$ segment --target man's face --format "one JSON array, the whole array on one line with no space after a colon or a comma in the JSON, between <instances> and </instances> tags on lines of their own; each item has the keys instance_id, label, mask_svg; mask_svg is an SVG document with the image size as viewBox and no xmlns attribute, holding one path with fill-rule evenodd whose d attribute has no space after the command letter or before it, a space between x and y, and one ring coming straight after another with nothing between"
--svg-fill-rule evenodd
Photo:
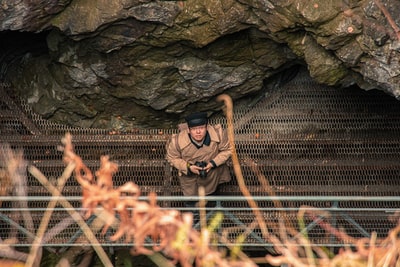
<instances>
[{"instance_id":1,"label":"man's face","mask_svg":"<svg viewBox=\"0 0 400 267\"><path fill-rule=\"evenodd\" d=\"M202 125L198 126L192 127L189 128L189 132L191 136L195 141L200 142L204 139L207 131L207 125Z\"/></svg>"}]
</instances>

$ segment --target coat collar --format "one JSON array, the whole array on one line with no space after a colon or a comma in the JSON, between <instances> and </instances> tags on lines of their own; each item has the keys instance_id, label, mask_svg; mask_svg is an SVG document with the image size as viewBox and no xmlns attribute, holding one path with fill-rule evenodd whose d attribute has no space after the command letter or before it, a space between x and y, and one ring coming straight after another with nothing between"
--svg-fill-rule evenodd
<instances>
[{"instance_id":1,"label":"coat collar","mask_svg":"<svg viewBox=\"0 0 400 267\"><path fill-rule=\"evenodd\" d=\"M188 135L190 139L192 144L197 148L201 148L204 145L209 146L211 142L211 140L209 132L207 131L203 141L201 145L200 145L195 141L191 138L189 134Z\"/></svg>"},{"instance_id":2,"label":"coat collar","mask_svg":"<svg viewBox=\"0 0 400 267\"><path fill-rule=\"evenodd\" d=\"M189 130L186 126L186 128L182 127L182 129L180 133L179 134L178 143L179 147L183 148L186 147L192 143L190 138L189 135ZM203 144L208 145L213 141L216 142L220 142L220 139L214 127L208 124L207 126L207 130L206 139Z\"/></svg>"}]
</instances>

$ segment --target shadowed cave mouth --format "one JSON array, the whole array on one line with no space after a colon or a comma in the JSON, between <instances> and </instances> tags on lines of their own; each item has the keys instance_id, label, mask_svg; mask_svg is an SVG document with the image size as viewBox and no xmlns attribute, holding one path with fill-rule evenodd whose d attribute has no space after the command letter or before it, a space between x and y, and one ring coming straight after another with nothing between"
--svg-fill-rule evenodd
<instances>
[{"instance_id":1,"label":"shadowed cave mouth","mask_svg":"<svg viewBox=\"0 0 400 267\"><path fill-rule=\"evenodd\" d=\"M48 54L48 48L46 39L49 32L46 31L38 33L25 32L11 31L2 31L0 34L0 81L6 84L5 77L7 72L8 66L16 62L22 60L26 57L37 56L45 54Z\"/></svg>"}]
</instances>

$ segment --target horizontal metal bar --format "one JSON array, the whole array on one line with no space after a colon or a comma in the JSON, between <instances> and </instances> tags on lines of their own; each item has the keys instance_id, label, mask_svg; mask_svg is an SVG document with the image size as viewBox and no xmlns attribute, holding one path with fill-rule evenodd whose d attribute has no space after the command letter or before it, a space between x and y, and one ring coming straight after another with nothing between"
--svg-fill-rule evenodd
<instances>
[{"instance_id":1,"label":"horizontal metal bar","mask_svg":"<svg viewBox=\"0 0 400 267\"><path fill-rule=\"evenodd\" d=\"M66 245L69 247L93 247L97 245L92 245L85 243L71 243L67 244L53 243L48 243L44 244L41 244L41 247L65 247ZM220 246L227 247L225 246L234 247L238 247L236 246L245 247L260 247L260 244L252 243L243 243L233 244L235 243L229 244L219 244L215 245L215 242L214 244L210 244L211 247L216 246ZM132 243L101 243L100 246L103 247L126 247L130 248L136 245ZM21 244L13 244L12 247L29 247L32 245L30 244L23 244L19 243ZM0 244L0 249L4 248L8 248L11 246L9 245ZM261 245L264 247L273 247L273 245L271 244L265 243ZM150 246L155 244L151 243L147 243L145 244ZM329 247L329 244L325 245Z\"/></svg>"},{"instance_id":2,"label":"horizontal metal bar","mask_svg":"<svg viewBox=\"0 0 400 267\"><path fill-rule=\"evenodd\" d=\"M256 201L288 201L292 202L301 201L325 201L348 202L354 201L369 202L400 202L400 196L254 196L250 198ZM198 201L202 199L209 201L247 201L249 198L242 196L208 196L204 197L194 196L157 196L157 201L175 201L179 202L192 201ZM47 201L56 200L58 201L63 200L74 201L78 201L82 200L82 196L64 196L66 197L38 196L18 197L16 196L1 196L0 201ZM148 200L148 196L142 196L137 199L142 200ZM121 197L122 199L126 197Z\"/></svg>"},{"instance_id":3,"label":"horizontal metal bar","mask_svg":"<svg viewBox=\"0 0 400 267\"><path fill-rule=\"evenodd\" d=\"M329 207L323 208L309 207L305 208L306 209L312 211L322 211L341 212L345 211L358 212L375 212L392 213L400 211L400 207L398 208L347 208ZM202 210L213 211L213 210L217 211L221 209L225 211L253 211L254 209L250 208L236 207L207 207L203 208L199 207L195 209ZM34 212L44 212L48 208L44 207L42 208L1 208L2 212L27 211ZM259 207L255 210L263 211L298 211L300 208L286 207L280 208L270 207L266 208L264 207ZM181 211L192 211L194 208L176 207L161 207L160 210L169 210L173 209ZM89 209L83 208L73 208L75 209L67 208L53 208L52 211L73 211L71 210L80 211L85 211Z\"/></svg>"}]
</instances>

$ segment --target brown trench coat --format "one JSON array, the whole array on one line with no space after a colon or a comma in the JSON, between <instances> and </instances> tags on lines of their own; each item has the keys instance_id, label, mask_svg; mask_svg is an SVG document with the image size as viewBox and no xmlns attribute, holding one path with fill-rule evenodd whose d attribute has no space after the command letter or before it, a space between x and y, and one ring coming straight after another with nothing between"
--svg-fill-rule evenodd
<instances>
[{"instance_id":1,"label":"brown trench coat","mask_svg":"<svg viewBox=\"0 0 400 267\"><path fill-rule=\"evenodd\" d=\"M198 196L198 187L203 186L207 195L214 193L218 185L231 180L231 176L228 167L225 163L230 158L232 151L226 132L219 123L217 125L208 125L207 130L210 136L211 142L209 146L203 145L202 147L198 148L192 143L189 137L189 132L187 125L177 134L172 135L170 142L167 143L167 153L166 158L169 163L179 171L179 179L184 196ZM217 166L209 171L205 179L195 174L188 175L188 171L187 164L195 164L196 161L203 161L208 162L214 160Z\"/></svg>"}]
</instances>

